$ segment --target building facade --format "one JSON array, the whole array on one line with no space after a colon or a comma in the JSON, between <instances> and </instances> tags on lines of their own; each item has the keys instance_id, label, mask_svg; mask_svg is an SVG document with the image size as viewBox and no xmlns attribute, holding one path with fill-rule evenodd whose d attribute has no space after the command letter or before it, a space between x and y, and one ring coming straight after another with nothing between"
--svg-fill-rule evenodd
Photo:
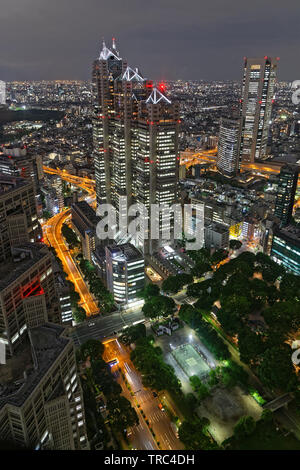
<instances>
[{"instance_id":1,"label":"building facade","mask_svg":"<svg viewBox=\"0 0 300 470\"><path fill-rule=\"evenodd\" d=\"M151 204L172 204L177 201L178 193L179 161L178 150L179 108L177 103L173 103L165 94L165 88L162 83L157 89L151 81L144 79L138 69L132 68L119 56L114 40L112 48L108 49L104 43L98 60L93 63L93 79L95 99L94 125L93 130L97 204L110 203L117 209L117 225L114 240L122 244L130 239L127 234L118 229L120 218L127 227L130 218L127 214L128 208L135 202L140 209L142 203L149 210ZM160 242L140 239L132 241L145 252L153 251ZM160 216L160 227L162 232L165 221ZM148 224L147 217L144 224Z\"/></svg>"},{"instance_id":2,"label":"building facade","mask_svg":"<svg viewBox=\"0 0 300 470\"><path fill-rule=\"evenodd\" d=\"M288 165L284 165L281 169L278 184L276 198L274 215L279 218L282 226L287 226L291 221L294 203L298 180L299 172L299 168Z\"/></svg>"},{"instance_id":3,"label":"building facade","mask_svg":"<svg viewBox=\"0 0 300 470\"><path fill-rule=\"evenodd\" d=\"M241 119L240 132L239 153L240 163L253 162L258 159L264 159L267 154L268 137L270 124L272 107L277 68L277 59L265 56L264 58L245 58L244 63L244 70L240 111Z\"/></svg>"},{"instance_id":4,"label":"building facade","mask_svg":"<svg viewBox=\"0 0 300 470\"><path fill-rule=\"evenodd\" d=\"M76 234L77 234L81 241L82 249L84 257L90 261L92 260L92 254L100 242L99 238L98 238L96 233L97 225L100 219L86 201L82 201L72 204L71 208L72 220L72 225Z\"/></svg>"},{"instance_id":5,"label":"building facade","mask_svg":"<svg viewBox=\"0 0 300 470\"><path fill-rule=\"evenodd\" d=\"M106 255L106 263L107 285L108 289L114 296L114 300L122 307L130 307L140 301L138 294L144 287L144 259L142 254L131 244L124 244L122 245L110 245L105 247Z\"/></svg>"},{"instance_id":6,"label":"building facade","mask_svg":"<svg viewBox=\"0 0 300 470\"><path fill-rule=\"evenodd\" d=\"M295 227L291 225L281 229L274 230L272 243L271 254L271 258L279 264L284 266L286 270L296 275L300 276L300 230Z\"/></svg>"},{"instance_id":7,"label":"building facade","mask_svg":"<svg viewBox=\"0 0 300 470\"><path fill-rule=\"evenodd\" d=\"M82 390L77 370L74 346L72 340L64 335L64 327L45 322L36 327L28 329L22 346L22 350L17 352L0 367L0 439L28 449L55 450L82 450L89 449L89 444L87 438Z\"/></svg>"},{"instance_id":8,"label":"building facade","mask_svg":"<svg viewBox=\"0 0 300 470\"><path fill-rule=\"evenodd\" d=\"M238 162L239 154L238 149L239 135L240 121L236 119L221 118L218 147L217 166L219 172L228 177L233 177L237 174L238 168Z\"/></svg>"},{"instance_id":9,"label":"building facade","mask_svg":"<svg viewBox=\"0 0 300 470\"><path fill-rule=\"evenodd\" d=\"M17 178L0 174L0 263L11 256L11 248L21 243L42 241L42 231L38 220L35 194L32 181L21 178Z\"/></svg>"},{"instance_id":10,"label":"building facade","mask_svg":"<svg viewBox=\"0 0 300 470\"><path fill-rule=\"evenodd\" d=\"M38 316L42 322L48 319L56 323L61 323L59 305L53 272L51 255L47 247L42 244L34 244L28 243L13 248L11 258L6 260L2 266L0 272L0 341L5 344L7 355L12 355L17 348L22 342L28 326L32 324L32 316L36 320Z\"/></svg>"}]
</instances>

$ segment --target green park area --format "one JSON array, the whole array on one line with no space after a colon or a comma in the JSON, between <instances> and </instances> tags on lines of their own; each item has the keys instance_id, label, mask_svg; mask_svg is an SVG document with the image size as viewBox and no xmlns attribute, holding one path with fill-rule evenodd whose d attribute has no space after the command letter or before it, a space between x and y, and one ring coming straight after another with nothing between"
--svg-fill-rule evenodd
<instances>
[{"instance_id":1,"label":"green park area","mask_svg":"<svg viewBox=\"0 0 300 470\"><path fill-rule=\"evenodd\" d=\"M299 443L293 435L279 428L274 416L268 421L261 419L262 405L273 398L290 391L295 398L291 405L298 411L300 400L297 371L291 360L292 349L291 342L299 336L300 320L300 277L287 272L267 255L260 253L243 252L234 258L228 258L228 252L220 250L211 255L206 249L196 251L186 253L195 261L191 273L171 276L162 283L162 293L169 295L175 294L186 286L187 296L196 299L194 305L182 305L179 311L179 318L194 330L199 339L216 359L220 362L218 367L209 371L207 378L203 379L201 372L195 365L196 356L185 349L184 354L172 351L172 355L180 366L190 377L190 382L194 392L185 395L194 410L201 408L200 416L211 420L210 425L205 426L206 430L228 423L227 433L219 433L218 442L221 448L282 449L299 449ZM156 319L175 315L171 296L165 301L158 288L151 286L144 296L145 304L143 309L146 317ZM192 428L193 418L186 416L185 420L191 427L184 426L185 444L189 449L194 448L192 433L187 431ZM229 247L233 252L241 247L239 242ZM251 423L244 433L242 430L246 418L246 427ZM299 412L295 411L294 419L299 419ZM218 307L211 316L213 306ZM233 436L229 446L227 439ZM221 411L216 417L216 409ZM195 367L193 374L191 367Z\"/></svg>"}]
</instances>

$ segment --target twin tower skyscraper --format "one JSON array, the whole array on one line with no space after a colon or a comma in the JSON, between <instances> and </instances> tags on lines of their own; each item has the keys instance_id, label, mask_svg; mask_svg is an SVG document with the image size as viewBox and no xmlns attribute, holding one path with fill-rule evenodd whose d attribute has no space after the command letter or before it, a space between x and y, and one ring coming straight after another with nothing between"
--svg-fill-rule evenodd
<instances>
[{"instance_id":1,"label":"twin tower skyscraper","mask_svg":"<svg viewBox=\"0 0 300 470\"><path fill-rule=\"evenodd\" d=\"M222 118L220 128L217 165L220 172L229 177L235 176L242 163L254 163L258 160L262 160L266 158L268 154L268 142L277 68L279 58L273 58L266 56L262 58L244 58L244 68L242 88L242 96L240 100L240 105L239 116Z\"/></svg>"},{"instance_id":2,"label":"twin tower skyscraper","mask_svg":"<svg viewBox=\"0 0 300 470\"><path fill-rule=\"evenodd\" d=\"M153 82L144 78L138 68L132 68L120 57L114 37L110 49L103 43L99 58L93 63L93 83L95 102L93 125L93 135L97 206L107 203L116 208L119 217L120 198L127 196L127 210L132 204L143 205L149 210L151 204L166 204L171 205L177 201L178 193L179 160L178 147L178 136L180 123L179 105L173 102L166 96L164 84L154 86ZM158 241L140 240L137 246L147 253L152 252L157 246ZM119 243L129 241L119 234ZM160 213L160 228L165 222Z\"/></svg>"}]
</instances>

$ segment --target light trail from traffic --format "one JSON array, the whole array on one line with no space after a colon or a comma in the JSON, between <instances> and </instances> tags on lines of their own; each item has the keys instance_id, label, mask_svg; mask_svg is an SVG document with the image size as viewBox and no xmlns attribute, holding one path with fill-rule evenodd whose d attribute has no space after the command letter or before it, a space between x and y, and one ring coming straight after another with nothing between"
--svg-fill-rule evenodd
<instances>
[{"instance_id":1,"label":"light trail from traffic","mask_svg":"<svg viewBox=\"0 0 300 470\"><path fill-rule=\"evenodd\" d=\"M103 342L105 348L103 357L106 362L117 358L119 364L112 366L112 372L117 371L119 367L127 380L133 393L132 396L123 380L119 379L124 394L138 413L140 424L131 428L131 432L130 439L133 446L138 450L157 450L158 448L156 441L160 442L160 449L165 450L180 450L185 448L176 435L172 427L170 419L166 412L162 411L159 407L159 401L158 397L154 396L151 390L144 388L141 376L130 359L130 355L127 349L116 339L111 339ZM155 433L157 439L154 439L144 419L140 413L142 408L151 427Z\"/></svg>"},{"instance_id":2,"label":"light trail from traffic","mask_svg":"<svg viewBox=\"0 0 300 470\"><path fill-rule=\"evenodd\" d=\"M98 314L99 310L96 303L93 298L74 261L69 251L61 232L62 226L70 216L70 208L61 212L50 219L43 225L43 234L45 243L54 248L63 265L63 268L67 275L69 280L74 284L76 290L80 296L80 304L85 310L87 316Z\"/></svg>"},{"instance_id":3,"label":"light trail from traffic","mask_svg":"<svg viewBox=\"0 0 300 470\"><path fill-rule=\"evenodd\" d=\"M42 226L44 239L45 243L54 248L63 265L63 268L67 275L69 280L73 282L76 291L80 296L80 305L85 309L87 317L100 313L96 303L87 286L69 251L68 247L61 232L63 224L70 218L71 213L71 209L66 209L46 221ZM63 179L81 188L88 192L89 196L86 198L91 205L94 204L96 195L93 186L95 183L88 178L83 178L72 175L62 170L55 170L44 166L44 171L51 174L57 174Z\"/></svg>"}]
</instances>

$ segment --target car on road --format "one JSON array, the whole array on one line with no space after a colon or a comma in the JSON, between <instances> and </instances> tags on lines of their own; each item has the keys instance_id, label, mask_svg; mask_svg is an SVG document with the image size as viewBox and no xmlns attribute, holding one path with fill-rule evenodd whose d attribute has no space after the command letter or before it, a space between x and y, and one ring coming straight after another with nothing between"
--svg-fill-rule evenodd
<instances>
[{"instance_id":1,"label":"car on road","mask_svg":"<svg viewBox=\"0 0 300 470\"><path fill-rule=\"evenodd\" d=\"M94 326L95 324L95 322L89 322L88 324L89 328L90 326Z\"/></svg>"}]
</instances>

